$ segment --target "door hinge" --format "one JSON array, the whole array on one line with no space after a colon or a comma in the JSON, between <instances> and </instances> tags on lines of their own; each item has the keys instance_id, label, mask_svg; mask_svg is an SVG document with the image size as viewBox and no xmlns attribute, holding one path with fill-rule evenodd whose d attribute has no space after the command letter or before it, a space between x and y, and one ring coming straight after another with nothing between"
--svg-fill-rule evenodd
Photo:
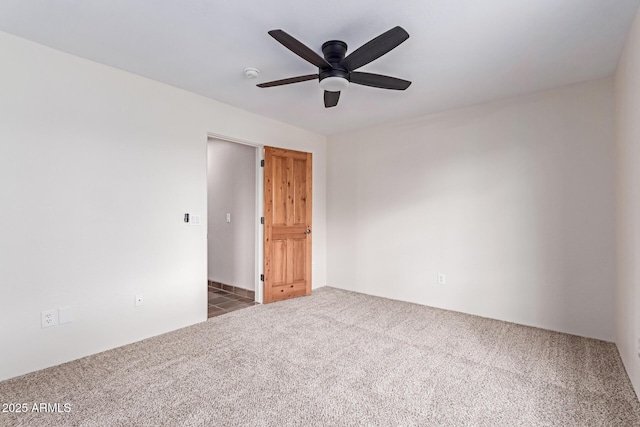
<instances>
[{"instance_id":1,"label":"door hinge","mask_svg":"<svg viewBox=\"0 0 640 427\"><path fill-rule=\"evenodd\" d=\"M260 277L260 281L264 282L264 274L261 274Z\"/></svg>"},{"instance_id":2,"label":"door hinge","mask_svg":"<svg viewBox=\"0 0 640 427\"><path fill-rule=\"evenodd\" d=\"M263 217L260 218L260 223L263 224L265 223L265 218Z\"/></svg>"},{"instance_id":3,"label":"door hinge","mask_svg":"<svg viewBox=\"0 0 640 427\"><path fill-rule=\"evenodd\" d=\"M265 163L264 160L261 160L260 166L263 167L264 167Z\"/></svg>"}]
</instances>

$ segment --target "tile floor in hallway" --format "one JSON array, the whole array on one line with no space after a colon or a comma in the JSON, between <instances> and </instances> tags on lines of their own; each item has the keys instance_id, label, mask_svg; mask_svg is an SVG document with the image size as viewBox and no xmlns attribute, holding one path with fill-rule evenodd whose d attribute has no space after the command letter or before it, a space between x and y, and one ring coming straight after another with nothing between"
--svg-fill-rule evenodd
<instances>
[{"instance_id":1,"label":"tile floor in hallway","mask_svg":"<svg viewBox=\"0 0 640 427\"><path fill-rule=\"evenodd\" d=\"M256 305L253 299L245 297L210 286L208 288L208 318L210 318L240 309Z\"/></svg>"}]
</instances>

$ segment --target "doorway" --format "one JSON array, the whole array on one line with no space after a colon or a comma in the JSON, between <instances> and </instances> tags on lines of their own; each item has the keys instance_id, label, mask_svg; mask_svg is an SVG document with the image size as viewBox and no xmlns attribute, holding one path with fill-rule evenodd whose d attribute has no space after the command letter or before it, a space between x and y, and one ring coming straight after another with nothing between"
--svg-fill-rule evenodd
<instances>
[{"instance_id":1,"label":"doorway","mask_svg":"<svg viewBox=\"0 0 640 427\"><path fill-rule=\"evenodd\" d=\"M258 187L261 180L258 170L262 149L258 147L218 138L209 137L207 143L207 218L208 314L209 318L251 306L262 300L259 284L261 253L259 242L259 220L261 213Z\"/></svg>"}]
</instances>

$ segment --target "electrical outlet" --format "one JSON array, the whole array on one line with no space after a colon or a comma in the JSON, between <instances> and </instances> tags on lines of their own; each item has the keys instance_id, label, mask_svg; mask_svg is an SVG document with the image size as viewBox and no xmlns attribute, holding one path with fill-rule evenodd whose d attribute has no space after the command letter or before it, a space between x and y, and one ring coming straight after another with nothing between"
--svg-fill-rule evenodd
<instances>
[{"instance_id":1,"label":"electrical outlet","mask_svg":"<svg viewBox=\"0 0 640 427\"><path fill-rule=\"evenodd\" d=\"M142 294L139 294L135 296L135 306L142 306L144 303L144 298Z\"/></svg>"},{"instance_id":2,"label":"electrical outlet","mask_svg":"<svg viewBox=\"0 0 640 427\"><path fill-rule=\"evenodd\" d=\"M190 216L192 217L191 218L190 221L191 225L198 226L201 224L201 219L200 215L194 214Z\"/></svg>"},{"instance_id":3,"label":"electrical outlet","mask_svg":"<svg viewBox=\"0 0 640 427\"><path fill-rule=\"evenodd\" d=\"M437 279L437 283L440 285L442 285L446 284L446 275L443 273L438 273Z\"/></svg>"},{"instance_id":4,"label":"electrical outlet","mask_svg":"<svg viewBox=\"0 0 640 427\"><path fill-rule=\"evenodd\" d=\"M49 310L45 311L41 311L41 327L44 328L55 326L57 323L56 310Z\"/></svg>"}]
</instances>

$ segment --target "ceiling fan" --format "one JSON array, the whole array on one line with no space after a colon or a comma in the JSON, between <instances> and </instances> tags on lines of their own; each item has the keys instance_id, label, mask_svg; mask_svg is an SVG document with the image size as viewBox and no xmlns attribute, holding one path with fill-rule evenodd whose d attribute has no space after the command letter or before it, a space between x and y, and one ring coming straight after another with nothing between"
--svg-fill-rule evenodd
<instances>
[{"instance_id":1,"label":"ceiling fan","mask_svg":"<svg viewBox=\"0 0 640 427\"><path fill-rule=\"evenodd\" d=\"M323 58L311 49L284 31L279 29L269 31L268 34L294 53L312 64L318 67L318 73L294 77L258 84L257 86L263 88L285 85L318 79L320 86L324 91L324 103L326 108L335 107L338 102L341 91L347 88L350 83L386 89L399 90L405 90L411 85L410 81L383 75L354 71L357 69L388 53L409 38L409 34L401 27L397 26L366 43L345 57L347 50L347 45L344 41L332 40L325 42L322 46Z\"/></svg>"}]
</instances>

